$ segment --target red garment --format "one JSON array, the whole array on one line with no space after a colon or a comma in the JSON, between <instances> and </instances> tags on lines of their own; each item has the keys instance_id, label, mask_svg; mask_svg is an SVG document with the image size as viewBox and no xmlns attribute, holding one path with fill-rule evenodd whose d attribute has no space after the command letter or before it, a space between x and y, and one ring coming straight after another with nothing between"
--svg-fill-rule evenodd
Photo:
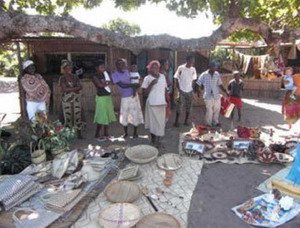
<instances>
[{"instance_id":1,"label":"red garment","mask_svg":"<svg viewBox=\"0 0 300 228\"><path fill-rule=\"evenodd\" d=\"M236 108L242 108L243 105L242 100L240 97L237 97L231 96L229 100L230 102L234 104Z\"/></svg>"},{"instance_id":2,"label":"red garment","mask_svg":"<svg viewBox=\"0 0 300 228\"><path fill-rule=\"evenodd\" d=\"M225 114L227 110L227 109L231 103L228 98L227 100L223 95L221 98L221 106L220 113L221 115L225 115Z\"/></svg>"}]
</instances>

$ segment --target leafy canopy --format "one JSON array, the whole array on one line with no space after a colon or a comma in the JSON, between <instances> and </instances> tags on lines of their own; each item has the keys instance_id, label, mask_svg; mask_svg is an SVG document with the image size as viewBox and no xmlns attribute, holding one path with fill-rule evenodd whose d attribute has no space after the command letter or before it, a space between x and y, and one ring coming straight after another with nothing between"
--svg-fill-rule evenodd
<instances>
[{"instance_id":1,"label":"leafy canopy","mask_svg":"<svg viewBox=\"0 0 300 228\"><path fill-rule=\"evenodd\" d=\"M110 20L106 25L105 23L102 27L123 35L132 36L140 34L141 31L140 26L134 23L131 23L125 20L120 18L115 18L117 19Z\"/></svg>"}]
</instances>

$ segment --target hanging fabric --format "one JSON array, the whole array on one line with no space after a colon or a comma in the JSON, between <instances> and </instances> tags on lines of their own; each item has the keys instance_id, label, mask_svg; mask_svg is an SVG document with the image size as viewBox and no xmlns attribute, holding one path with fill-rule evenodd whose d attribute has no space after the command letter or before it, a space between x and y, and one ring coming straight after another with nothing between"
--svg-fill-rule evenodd
<instances>
[{"instance_id":1,"label":"hanging fabric","mask_svg":"<svg viewBox=\"0 0 300 228\"><path fill-rule=\"evenodd\" d=\"M294 43L291 47L291 48L288 55L288 59L292 60L297 59L297 53L296 44Z\"/></svg>"}]
</instances>

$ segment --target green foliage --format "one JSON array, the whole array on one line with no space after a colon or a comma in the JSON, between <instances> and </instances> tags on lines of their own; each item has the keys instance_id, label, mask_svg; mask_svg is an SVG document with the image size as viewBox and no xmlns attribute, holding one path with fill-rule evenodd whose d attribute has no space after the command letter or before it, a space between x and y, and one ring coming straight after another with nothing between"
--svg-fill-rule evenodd
<instances>
[{"instance_id":1,"label":"green foliage","mask_svg":"<svg viewBox=\"0 0 300 228\"><path fill-rule=\"evenodd\" d=\"M232 60L232 52L231 50L220 47L216 47L211 53L211 57L209 58L214 61L215 61L222 66L224 62L231 60Z\"/></svg>"},{"instance_id":2,"label":"green foliage","mask_svg":"<svg viewBox=\"0 0 300 228\"><path fill-rule=\"evenodd\" d=\"M16 46L17 45L9 43L11 44L1 44L0 49L0 78L1 76L8 77L15 77L19 75L18 60L17 55L17 51Z\"/></svg>"},{"instance_id":3,"label":"green foliage","mask_svg":"<svg viewBox=\"0 0 300 228\"><path fill-rule=\"evenodd\" d=\"M120 34L130 36L134 36L140 34L141 30L139 26L140 25L134 24L136 23L131 23L125 20L120 18L115 18L117 19L110 20L108 23L103 25L102 27Z\"/></svg>"},{"instance_id":4,"label":"green foliage","mask_svg":"<svg viewBox=\"0 0 300 228\"><path fill-rule=\"evenodd\" d=\"M263 39L260 35L249 30L244 29L244 30L237 31L232 34L228 38L229 41L238 42L243 41L248 42L255 41L259 41Z\"/></svg>"}]
</instances>

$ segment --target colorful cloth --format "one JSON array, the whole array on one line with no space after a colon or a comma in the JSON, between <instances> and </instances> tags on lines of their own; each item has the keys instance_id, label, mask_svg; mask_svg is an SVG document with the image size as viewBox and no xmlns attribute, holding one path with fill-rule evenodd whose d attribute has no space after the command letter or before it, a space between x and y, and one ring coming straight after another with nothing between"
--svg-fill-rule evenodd
<instances>
[{"instance_id":1,"label":"colorful cloth","mask_svg":"<svg viewBox=\"0 0 300 228\"><path fill-rule=\"evenodd\" d=\"M297 99L295 100L291 99L289 90L287 92L284 98L282 108L282 113L284 116L286 121L291 124L295 123L299 118L300 120L300 97L298 96L296 96Z\"/></svg>"},{"instance_id":2,"label":"colorful cloth","mask_svg":"<svg viewBox=\"0 0 300 228\"><path fill-rule=\"evenodd\" d=\"M242 108L243 106L242 99L239 97L231 96L229 100L231 104L232 102L234 104L236 108Z\"/></svg>"},{"instance_id":3,"label":"colorful cloth","mask_svg":"<svg viewBox=\"0 0 300 228\"><path fill-rule=\"evenodd\" d=\"M112 99L113 98L109 95L107 96L96 96L96 107L94 119L94 123L100 124L103 125L107 125L111 123L116 121Z\"/></svg>"},{"instance_id":4,"label":"colorful cloth","mask_svg":"<svg viewBox=\"0 0 300 228\"><path fill-rule=\"evenodd\" d=\"M128 126L128 124L132 124L133 126L137 126L144 123L143 114L141 109L140 102L138 95L134 96L136 97L129 96L131 97L122 97L121 101L120 118L120 123L124 126Z\"/></svg>"},{"instance_id":5,"label":"colorful cloth","mask_svg":"<svg viewBox=\"0 0 300 228\"><path fill-rule=\"evenodd\" d=\"M65 93L62 98L62 103L64 118L65 123L64 121L65 126L70 127L76 127L79 129L81 129L82 125L81 116L81 110L82 112L81 105L81 94L79 93L71 92L69 93Z\"/></svg>"},{"instance_id":6,"label":"colorful cloth","mask_svg":"<svg viewBox=\"0 0 300 228\"><path fill-rule=\"evenodd\" d=\"M49 103L50 95L50 89L48 85L40 74L31 75L29 74L25 74L21 79L21 83L26 93L26 100L29 101L44 102Z\"/></svg>"},{"instance_id":7,"label":"colorful cloth","mask_svg":"<svg viewBox=\"0 0 300 228\"><path fill-rule=\"evenodd\" d=\"M191 113L192 107L193 96L193 92L192 91L188 93L186 93L180 90L179 92L180 94L177 106L177 113L181 113L184 109L187 112ZM186 107L185 108L185 109L182 108Z\"/></svg>"},{"instance_id":8,"label":"colorful cloth","mask_svg":"<svg viewBox=\"0 0 300 228\"><path fill-rule=\"evenodd\" d=\"M131 84L130 74L127 69L123 72L115 71L112 75L112 79L114 84L116 84L120 82L126 84ZM122 98L129 97L133 95L133 89L131 88L122 88L119 86L118 86L120 94Z\"/></svg>"},{"instance_id":9,"label":"colorful cloth","mask_svg":"<svg viewBox=\"0 0 300 228\"><path fill-rule=\"evenodd\" d=\"M146 102L145 115L145 129L149 129L150 133L155 135L158 136L164 136L165 134L165 126L166 120L165 122L166 110L166 105L150 105L148 101Z\"/></svg>"},{"instance_id":10,"label":"colorful cloth","mask_svg":"<svg viewBox=\"0 0 300 228\"><path fill-rule=\"evenodd\" d=\"M204 72L203 72L197 81L197 84L200 86L204 86L204 91L203 98L208 100L211 99L219 99L220 97L219 86L222 85L222 82L220 74L218 72L214 72L214 73L215 74L211 75L208 70Z\"/></svg>"}]
</instances>

